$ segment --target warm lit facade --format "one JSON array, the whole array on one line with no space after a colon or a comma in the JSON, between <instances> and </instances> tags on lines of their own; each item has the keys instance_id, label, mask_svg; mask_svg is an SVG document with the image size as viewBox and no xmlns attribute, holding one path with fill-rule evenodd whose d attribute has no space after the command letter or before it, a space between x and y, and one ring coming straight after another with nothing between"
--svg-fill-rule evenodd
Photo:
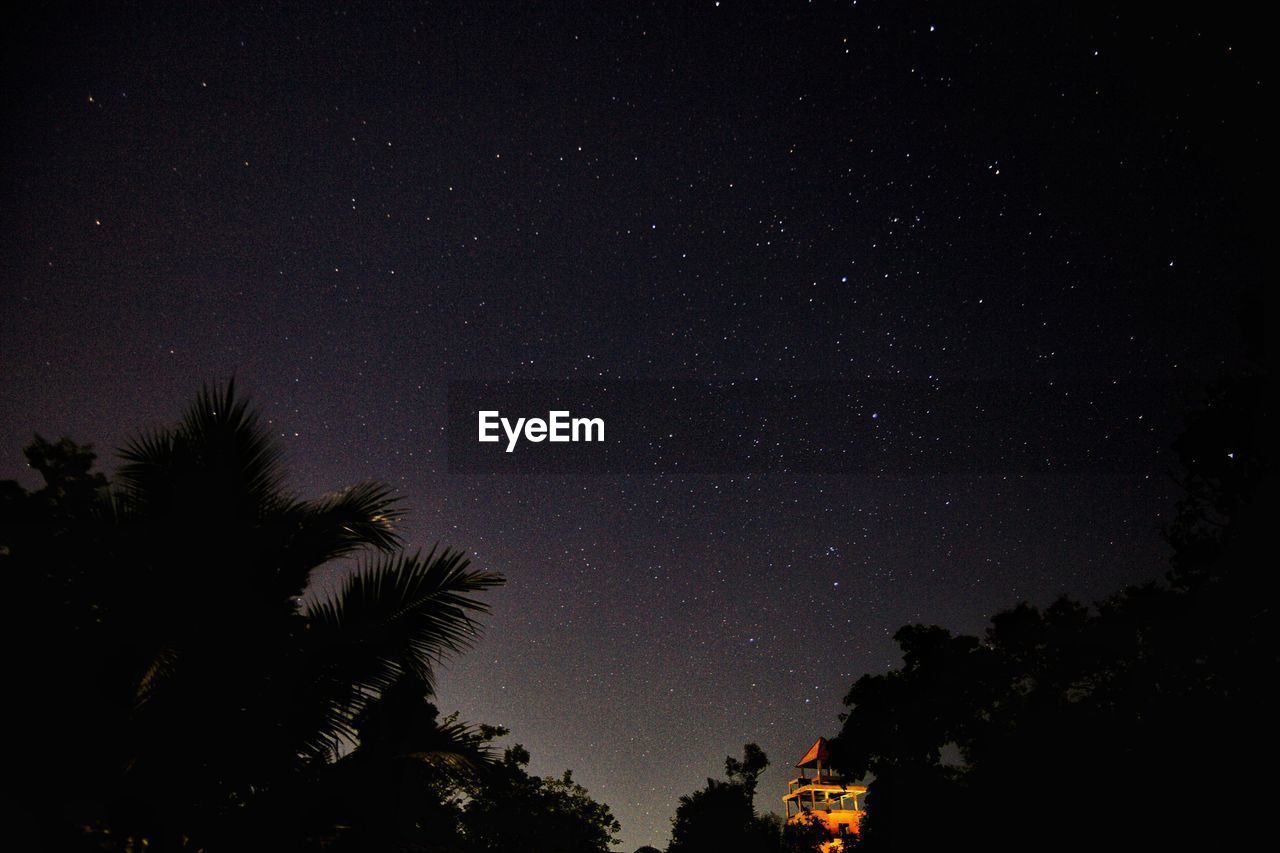
<instances>
[{"instance_id":1,"label":"warm lit facade","mask_svg":"<svg viewBox=\"0 0 1280 853\"><path fill-rule=\"evenodd\" d=\"M788 822L804 819L809 815L817 816L837 838L843 835L856 834L863 814L866 786L846 783L829 766L829 753L827 741L820 737L797 765L799 776L788 781L788 792L782 797ZM837 850L843 845L837 840L827 846L828 851Z\"/></svg>"}]
</instances>

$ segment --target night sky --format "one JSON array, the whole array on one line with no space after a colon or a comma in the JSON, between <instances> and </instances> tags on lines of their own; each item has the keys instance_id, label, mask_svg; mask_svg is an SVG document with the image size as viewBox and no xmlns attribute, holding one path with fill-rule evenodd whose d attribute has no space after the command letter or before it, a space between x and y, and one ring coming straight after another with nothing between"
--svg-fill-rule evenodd
<instances>
[{"instance_id":1,"label":"night sky","mask_svg":"<svg viewBox=\"0 0 1280 853\"><path fill-rule=\"evenodd\" d=\"M1240 356L1239 292L1261 282L1262 121L1272 111L1255 22L1219 3L1190 17L1062 4L706 3L307 4L289 9L38 5L4 21L0 300L0 476L31 482L20 452L33 432L93 442L106 458L135 429L174 420L202 382L236 376L281 436L299 493L315 494L376 477L406 496L408 541L457 545L506 576L481 644L442 674L438 703L468 719L508 725L541 774L569 769L623 821L624 848L665 844L676 803L752 739L772 757L759 804L777 810L784 772L820 734L835 734L842 695L857 676L897 664L893 631L914 620L977 631L990 613L1023 599L1044 604L1062 592L1093 599L1164 569L1159 527L1177 493L1167 448L1198 389ZM1142 435L1139 449L1114 470L1066 458L1048 470L1002 469L999 441L974 462L936 470L673 472L451 474L446 457L446 387L456 380L695 380L719 383L1021 383L1135 390L1094 409L1099 424ZM945 428L898 422L876 440L950 448ZM1029 413L1052 435L1073 431L1049 405ZM834 449L849 438L816 426L813 442Z\"/></svg>"}]
</instances>

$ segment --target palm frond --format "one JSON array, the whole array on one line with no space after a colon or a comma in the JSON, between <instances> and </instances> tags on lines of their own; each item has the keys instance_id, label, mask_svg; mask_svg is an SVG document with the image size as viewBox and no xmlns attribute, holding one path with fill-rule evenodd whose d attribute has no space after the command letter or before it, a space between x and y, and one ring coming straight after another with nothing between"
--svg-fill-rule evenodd
<instances>
[{"instance_id":1,"label":"palm frond","mask_svg":"<svg viewBox=\"0 0 1280 853\"><path fill-rule=\"evenodd\" d=\"M142 434L128 442L119 452L124 464L117 473L117 480L127 493L159 510L175 503L194 501L209 507L221 507L248 518L277 508L283 499L283 474L281 452L246 399L237 398L234 379L223 388L205 385L177 427Z\"/></svg>"},{"instance_id":2,"label":"palm frond","mask_svg":"<svg viewBox=\"0 0 1280 853\"><path fill-rule=\"evenodd\" d=\"M478 636L481 628L472 616L488 612L488 605L471 596L504 583L500 574L470 569L470 560L460 551L434 548L427 554L386 556L366 563L348 578L340 593L309 606L306 613L314 640L321 646L328 646L350 669L351 683L374 691L383 690L406 673L418 678L429 688L432 684L431 666L447 655L466 650Z\"/></svg>"},{"instance_id":3,"label":"palm frond","mask_svg":"<svg viewBox=\"0 0 1280 853\"><path fill-rule=\"evenodd\" d=\"M410 675L398 680L364 708L356 722L359 735L359 748L351 755L358 760L408 760L460 775L472 775L493 765L499 755L490 742L506 731L490 726L476 726L459 721L456 712L442 719L436 706L431 701L429 687Z\"/></svg>"},{"instance_id":4,"label":"palm frond","mask_svg":"<svg viewBox=\"0 0 1280 853\"><path fill-rule=\"evenodd\" d=\"M272 528L263 531L263 555L279 579L281 596L297 596L304 590L314 569L330 561L367 549L390 553L402 542L394 524L403 516L398 497L385 484L367 482L315 501L293 502L279 510Z\"/></svg>"},{"instance_id":5,"label":"palm frond","mask_svg":"<svg viewBox=\"0 0 1280 853\"><path fill-rule=\"evenodd\" d=\"M428 554L381 556L362 565L347 581L339 593L311 604L306 610L308 655L313 672L312 686L323 698L324 712L316 727L315 745L329 754L356 735L356 720L371 701L403 679L414 679L428 695L434 687L433 666L448 655L466 650L480 634L480 624L473 618L488 611L488 605L472 596L503 584L501 574L470 569L470 561L459 551L433 548Z\"/></svg>"},{"instance_id":6,"label":"palm frond","mask_svg":"<svg viewBox=\"0 0 1280 853\"><path fill-rule=\"evenodd\" d=\"M174 674L181 654L180 650L171 646L165 646L158 651L144 669L135 689L134 702L134 710L139 709L150 700L159 686Z\"/></svg>"},{"instance_id":7,"label":"palm frond","mask_svg":"<svg viewBox=\"0 0 1280 853\"><path fill-rule=\"evenodd\" d=\"M223 389L206 385L186 414L181 427L182 433L198 456L201 467L230 473L235 479L229 484L246 494L272 501L283 492L282 454L279 447L261 424L257 412L250 409L248 399L237 399L234 382L232 378Z\"/></svg>"},{"instance_id":8,"label":"palm frond","mask_svg":"<svg viewBox=\"0 0 1280 853\"><path fill-rule=\"evenodd\" d=\"M335 494L298 505L303 515L304 534L313 529L326 531L333 538L324 556L326 560L345 556L357 548L372 547L380 551L388 552L400 546L400 538L393 525L404 515L399 506L400 500L387 485L375 482L366 482L348 488Z\"/></svg>"},{"instance_id":9,"label":"palm frond","mask_svg":"<svg viewBox=\"0 0 1280 853\"><path fill-rule=\"evenodd\" d=\"M485 743L480 736L480 729L468 723L454 721L438 723L432 737L411 744L405 754L407 758L441 770L446 770L466 775L474 775L495 764L500 754L497 748Z\"/></svg>"},{"instance_id":10,"label":"palm frond","mask_svg":"<svg viewBox=\"0 0 1280 853\"><path fill-rule=\"evenodd\" d=\"M122 491L122 497L127 499L132 506L141 507L151 504L162 504L171 500L173 488L172 479L177 453L177 434L171 430L156 430L142 433L129 440L117 453L123 463L116 473L116 481Z\"/></svg>"}]
</instances>

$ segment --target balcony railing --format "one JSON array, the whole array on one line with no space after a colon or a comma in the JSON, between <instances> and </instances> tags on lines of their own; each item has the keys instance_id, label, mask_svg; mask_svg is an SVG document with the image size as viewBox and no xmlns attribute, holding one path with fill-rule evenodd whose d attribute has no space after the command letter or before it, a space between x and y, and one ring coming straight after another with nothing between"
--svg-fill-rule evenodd
<instances>
[{"instance_id":1,"label":"balcony railing","mask_svg":"<svg viewBox=\"0 0 1280 853\"><path fill-rule=\"evenodd\" d=\"M791 807L792 802L798 807L799 812L860 811L854 798L850 797L845 799L813 802L803 799L789 801L787 811L789 815L795 814Z\"/></svg>"},{"instance_id":2,"label":"balcony railing","mask_svg":"<svg viewBox=\"0 0 1280 853\"><path fill-rule=\"evenodd\" d=\"M825 773L820 776L806 777L800 777L790 780L788 787L789 792L811 785L840 785L844 783L841 777Z\"/></svg>"}]
</instances>

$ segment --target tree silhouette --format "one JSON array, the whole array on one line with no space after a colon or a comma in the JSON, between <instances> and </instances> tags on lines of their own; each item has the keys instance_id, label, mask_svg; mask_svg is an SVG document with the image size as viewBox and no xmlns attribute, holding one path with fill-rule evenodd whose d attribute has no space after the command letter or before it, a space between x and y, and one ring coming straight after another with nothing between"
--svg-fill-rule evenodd
<instances>
[{"instance_id":1,"label":"tree silhouette","mask_svg":"<svg viewBox=\"0 0 1280 853\"><path fill-rule=\"evenodd\" d=\"M607 806L592 799L585 788L574 781L569 770L560 777L536 778L524 770L531 756L524 748L518 745L506 750L501 763L483 776L471 790L461 819L468 850L478 853L526 853L545 850L560 853L606 853L618 840L615 835L621 828Z\"/></svg>"},{"instance_id":2,"label":"tree silhouette","mask_svg":"<svg viewBox=\"0 0 1280 853\"><path fill-rule=\"evenodd\" d=\"M201 393L178 426L142 434L121 451L123 462L112 483L92 472L90 448L37 438L26 454L46 485L30 494L11 481L0 486L0 567L28 618L10 623L11 679L23 692L17 721L23 734L12 763L25 793L26 819L50 847L70 848L88 839L96 849L147 845L149 850L291 848L324 834L326 818L303 807L309 796L367 776L352 769L385 760L484 762L473 733L464 727L434 725L433 666L471 643L486 606L474 596L501 583L499 575L472 569L462 553L444 548L405 556L394 524L401 513L387 487L368 482L316 500L298 499L285 490L280 452L232 384ZM317 568L353 557L358 564L338 593L302 603ZM417 708L390 726L394 706ZM398 737L412 750L388 747Z\"/></svg>"},{"instance_id":3,"label":"tree silhouette","mask_svg":"<svg viewBox=\"0 0 1280 853\"><path fill-rule=\"evenodd\" d=\"M775 820L756 814L754 796L759 776L768 765L767 756L755 743L745 745L742 760L727 756L725 764L726 780L708 779L705 788L681 797L673 822L672 837L666 853L698 853L723 849L768 853L781 849L780 828Z\"/></svg>"},{"instance_id":4,"label":"tree silhouette","mask_svg":"<svg viewBox=\"0 0 1280 853\"><path fill-rule=\"evenodd\" d=\"M939 627L907 626L894 635L904 654L901 669L862 677L850 689L841 734L832 744L834 760L852 775L873 774L858 850L968 847L1064 850L1085 844L1177 850L1231 849L1261 835L1267 794L1251 781L1258 769L1274 766L1277 660L1268 495L1273 494L1274 383L1260 367L1215 385L1176 446L1187 491L1167 532L1174 554L1166 582L1130 587L1092 608L1063 598L1045 609L1023 604L995 615L983 637L957 636Z\"/></svg>"},{"instance_id":5,"label":"tree silhouette","mask_svg":"<svg viewBox=\"0 0 1280 853\"><path fill-rule=\"evenodd\" d=\"M790 853L818 853L825 845L836 837L817 814L810 812L801 814L785 822L782 828L782 849ZM847 838L848 833L843 833L841 839Z\"/></svg>"}]
</instances>

